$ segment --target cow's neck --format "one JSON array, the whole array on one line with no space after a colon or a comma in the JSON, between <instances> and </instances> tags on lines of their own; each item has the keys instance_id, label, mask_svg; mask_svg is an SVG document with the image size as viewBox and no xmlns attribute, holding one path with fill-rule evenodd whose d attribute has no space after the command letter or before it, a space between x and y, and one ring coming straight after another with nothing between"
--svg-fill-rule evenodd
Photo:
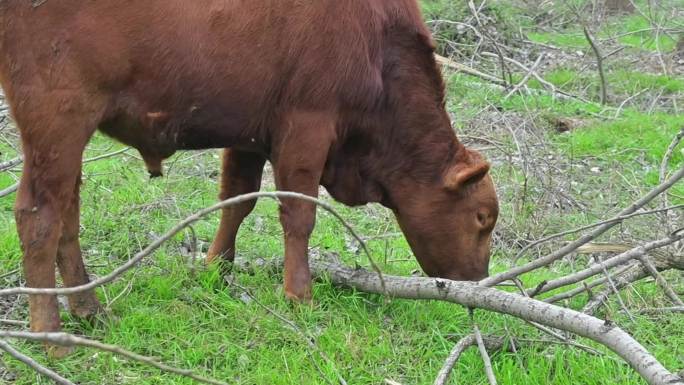
<instances>
[{"instance_id":1,"label":"cow's neck","mask_svg":"<svg viewBox=\"0 0 684 385\"><path fill-rule=\"evenodd\" d=\"M396 191L406 191L423 186L429 186L440 183L446 169L464 148L457 138L452 128L443 103L444 93L442 79L431 52L417 56L414 51L413 62L398 61L384 79L385 103L381 110L351 117L344 142L339 144L329 159L322 183L338 201L351 205L357 205L369 202L378 202L395 209L400 203Z\"/></svg>"},{"instance_id":2,"label":"cow's neck","mask_svg":"<svg viewBox=\"0 0 684 385\"><path fill-rule=\"evenodd\" d=\"M386 146L376 153L373 163L377 166L374 174L386 192L388 203L393 208L400 204L396 191L417 191L420 187L433 186L441 183L445 172L465 150L464 146L458 141L445 108L444 97L444 84L438 67L431 49L419 38L416 46L404 43L398 53L399 58L384 82L388 100L384 114L384 120L388 121L388 138L375 138ZM429 38L425 38L426 44Z\"/></svg>"}]
</instances>

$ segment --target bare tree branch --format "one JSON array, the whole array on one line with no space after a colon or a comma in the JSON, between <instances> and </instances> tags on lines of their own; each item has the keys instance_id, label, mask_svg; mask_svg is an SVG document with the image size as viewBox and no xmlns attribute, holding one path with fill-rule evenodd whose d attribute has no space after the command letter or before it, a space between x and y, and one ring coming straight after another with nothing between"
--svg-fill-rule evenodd
<instances>
[{"instance_id":1,"label":"bare tree branch","mask_svg":"<svg viewBox=\"0 0 684 385\"><path fill-rule=\"evenodd\" d=\"M490 385L497 385L497 381L493 371L491 360L488 353L480 331L477 323L473 321L473 329L479 352L483 361L486 375Z\"/></svg>"},{"instance_id":2,"label":"bare tree branch","mask_svg":"<svg viewBox=\"0 0 684 385\"><path fill-rule=\"evenodd\" d=\"M589 233L584 235L575 241L544 257L540 258L518 267L513 268L505 272L481 280L480 284L484 286L492 286L543 266L548 265L561 258L569 254L581 246L601 235L620 222L607 222ZM633 203L628 207L622 210L616 217L620 217L632 214L662 193L670 188L684 176L684 166L668 179L653 189L641 198Z\"/></svg>"},{"instance_id":3,"label":"bare tree branch","mask_svg":"<svg viewBox=\"0 0 684 385\"><path fill-rule=\"evenodd\" d=\"M601 95L600 103L604 106L607 102L607 83L603 66L604 57L595 42L593 38L586 25L583 25L583 32L586 38L595 54L600 81L601 87Z\"/></svg>"},{"instance_id":4,"label":"bare tree branch","mask_svg":"<svg viewBox=\"0 0 684 385\"><path fill-rule=\"evenodd\" d=\"M0 350L4 351L9 355L26 365L38 373L50 379L60 385L75 385L74 383L48 368L40 364L30 357L25 355L13 348L10 344L5 341L0 339Z\"/></svg>"},{"instance_id":5,"label":"bare tree branch","mask_svg":"<svg viewBox=\"0 0 684 385\"><path fill-rule=\"evenodd\" d=\"M65 333L38 333L18 331L4 331L0 330L0 338L24 339L33 341L46 342L56 345L68 347L77 346L83 346L120 355L134 361L140 362L154 367L160 370L190 378L197 381L213 385L228 385L224 382L200 376L189 370L181 369L161 363L152 358L128 351L118 346L106 344Z\"/></svg>"},{"instance_id":6,"label":"bare tree branch","mask_svg":"<svg viewBox=\"0 0 684 385\"><path fill-rule=\"evenodd\" d=\"M514 86L512 90L504 97L504 100L509 98L516 93L523 87L526 85L530 78L536 71L536 70L541 63L545 56L544 53L541 53L533 65L529 69L526 74L520 82Z\"/></svg>"},{"instance_id":7,"label":"bare tree branch","mask_svg":"<svg viewBox=\"0 0 684 385\"><path fill-rule=\"evenodd\" d=\"M659 209L644 211L639 211L628 215L620 216L588 225L550 235L526 245L519 251L513 259L513 263L520 259L525 252L531 248L538 245L560 237L593 228L609 223L620 222L634 217L658 213L684 208L684 204L680 204Z\"/></svg>"},{"instance_id":8,"label":"bare tree branch","mask_svg":"<svg viewBox=\"0 0 684 385\"><path fill-rule=\"evenodd\" d=\"M655 279L657 284L662 288L665 293L672 301L675 305L680 306L684 306L684 303L679 297L674 290L656 268L646 255L641 255L643 256L638 257L639 261L643 264L646 269Z\"/></svg>"},{"instance_id":9,"label":"bare tree branch","mask_svg":"<svg viewBox=\"0 0 684 385\"><path fill-rule=\"evenodd\" d=\"M610 268L626 263L633 259L641 257L650 251L659 248L672 244L684 238L684 231L680 231L671 235L671 236L636 247L618 255L601 262L594 264L587 268L578 272L549 281L545 281L542 285L532 289L527 289L530 296L536 295L561 287L582 281L582 280L601 273L603 269Z\"/></svg>"},{"instance_id":10,"label":"bare tree branch","mask_svg":"<svg viewBox=\"0 0 684 385\"><path fill-rule=\"evenodd\" d=\"M684 381L664 367L641 345L628 334L615 325L573 310L549 304L533 299L468 282L461 282L442 279L415 277L403 277L384 275L387 294L395 298L430 300L440 300L460 304L467 307L483 309L510 315L583 336L604 345L619 355L651 385L684 385ZM333 284L371 293L383 294L385 292L375 274L363 269L355 269L326 261L310 260L311 272L317 277L328 276ZM238 259L235 268L248 271L255 268L249 262ZM282 265L281 261L274 261L270 267ZM255 267L268 268L268 264Z\"/></svg>"},{"instance_id":11,"label":"bare tree branch","mask_svg":"<svg viewBox=\"0 0 684 385\"><path fill-rule=\"evenodd\" d=\"M13 167L23 162L23 156L22 158L21 156L16 158L0 163L0 172L4 171Z\"/></svg>"},{"instance_id":12,"label":"bare tree branch","mask_svg":"<svg viewBox=\"0 0 684 385\"><path fill-rule=\"evenodd\" d=\"M0 290L0 296L23 294L72 294L90 290L113 281L136 265L143 259L160 247L164 243L186 227L217 210L261 197L267 197L275 199L282 198L290 198L299 199L313 203L321 207L336 217L360 244L373 268L377 273L381 283L384 282L380 268L373 260L364 241L356 232L328 203L304 194L292 192L257 192L234 197L220 202L196 212L177 224L163 235L158 238L128 261L107 275L83 285L64 288L12 288Z\"/></svg>"},{"instance_id":13,"label":"bare tree branch","mask_svg":"<svg viewBox=\"0 0 684 385\"><path fill-rule=\"evenodd\" d=\"M476 344L477 342L474 334L468 334L460 340L458 342L452 349L445 362L443 366L440 370L434 382L434 385L444 385L448 380L450 374L453 368L463 352L468 348Z\"/></svg>"}]
</instances>

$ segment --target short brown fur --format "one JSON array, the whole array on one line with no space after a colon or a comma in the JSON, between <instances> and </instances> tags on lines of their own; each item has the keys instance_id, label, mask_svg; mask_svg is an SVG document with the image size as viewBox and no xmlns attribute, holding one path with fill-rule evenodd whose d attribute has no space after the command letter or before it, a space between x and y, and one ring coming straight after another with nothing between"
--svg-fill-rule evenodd
<instances>
[{"instance_id":1,"label":"short brown fur","mask_svg":"<svg viewBox=\"0 0 684 385\"><path fill-rule=\"evenodd\" d=\"M277 189L317 195L319 185L325 186L335 199L352 206L377 201L393 210L420 264L429 275L457 279L477 279L487 275L490 235L498 214L498 204L486 162L475 152L467 149L456 139L444 106L444 85L433 55L434 48L415 0L319 0L308 2L293 0L208 0L201 3L182 0L111 1L49 0L35 9L28 0L0 0L0 79L21 132L26 162L16 201L16 221L22 244L27 287L55 287L54 266L58 266L67 287L88 282L78 242L80 168L83 150L96 128L140 151L151 174L159 175L162 160L178 149L225 148L220 198L258 190L265 161L273 163ZM284 199L280 217L285 233L285 292L288 297L307 300L311 295L307 254L308 240L316 218L313 204ZM225 209L208 258L234 259L237 228L253 207L253 202ZM36 331L54 331L60 328L55 296L30 297L31 328ZM84 317L100 309L93 291L69 296L71 311Z\"/></svg>"}]
</instances>

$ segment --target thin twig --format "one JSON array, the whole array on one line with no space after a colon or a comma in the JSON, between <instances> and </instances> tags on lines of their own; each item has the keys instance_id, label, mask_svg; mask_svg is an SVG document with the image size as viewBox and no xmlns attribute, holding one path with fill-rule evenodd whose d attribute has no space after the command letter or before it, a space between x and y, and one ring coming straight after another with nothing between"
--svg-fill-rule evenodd
<instances>
[{"instance_id":1,"label":"thin twig","mask_svg":"<svg viewBox=\"0 0 684 385\"><path fill-rule=\"evenodd\" d=\"M154 367L160 370L190 378L196 381L214 385L227 385L227 383L220 381L200 376L191 371L174 367L161 363L150 357L144 356L124 349L118 346L106 344L65 333L38 333L18 331L4 331L0 330L0 338L5 338L20 339L43 342L47 342L51 344L68 347L77 346L83 346L120 355L134 361L140 362Z\"/></svg>"},{"instance_id":2,"label":"thin twig","mask_svg":"<svg viewBox=\"0 0 684 385\"><path fill-rule=\"evenodd\" d=\"M571 298L588 290L601 285L607 282L607 278L605 276L588 283L582 281L583 285L575 288L571 290L557 294L547 298L543 299L544 302L550 303L554 303L563 300ZM634 263L623 266L617 269L613 274L616 277L621 275L632 269L638 265L635 261Z\"/></svg>"},{"instance_id":3,"label":"thin twig","mask_svg":"<svg viewBox=\"0 0 684 385\"><path fill-rule=\"evenodd\" d=\"M0 290L0 296L23 294L72 294L90 290L115 280L157 249L164 243L186 227L213 212L224 208L262 197L266 197L278 200L280 198L290 198L303 200L316 204L335 216L361 245L373 269L378 275L380 282L384 284L383 274L378 266L374 261L364 241L348 223L327 203L319 199L301 193L275 191L277 192L255 192L234 197L198 211L177 224L163 235L159 237L128 261L107 275L83 285L64 288L28 288L24 287L5 289Z\"/></svg>"},{"instance_id":4,"label":"thin twig","mask_svg":"<svg viewBox=\"0 0 684 385\"><path fill-rule=\"evenodd\" d=\"M593 38L586 25L582 27L584 34L590 45L595 54L601 85L601 96L600 103L604 106L607 102L607 83L603 66L604 57L595 42Z\"/></svg>"},{"instance_id":5,"label":"thin twig","mask_svg":"<svg viewBox=\"0 0 684 385\"><path fill-rule=\"evenodd\" d=\"M675 305L680 306L684 306L684 303L679 297L674 290L656 268L646 255L642 255L644 256L638 257L639 261L643 264L646 269L655 279L657 284L661 287L664 292L672 301Z\"/></svg>"},{"instance_id":6,"label":"thin twig","mask_svg":"<svg viewBox=\"0 0 684 385\"><path fill-rule=\"evenodd\" d=\"M310 263L312 274L317 277L328 277L332 284L351 288L369 293L386 294L394 298L438 300L461 304L467 307L484 309L510 315L542 324L546 326L574 333L604 345L616 353L625 360L651 385L684 385L683 381L660 364L657 359L627 333L615 325L607 325L604 321L568 308L564 308L533 299L472 283L421 277L404 277L385 275L385 286L384 290L375 273L361 268L353 268L322 260L312 259ZM246 262L242 259L236 259L235 267L242 270ZM261 270L269 267L262 265L255 267L248 262L245 271L257 268ZM282 266L282 259L272 261L272 267Z\"/></svg>"},{"instance_id":7,"label":"thin twig","mask_svg":"<svg viewBox=\"0 0 684 385\"><path fill-rule=\"evenodd\" d=\"M601 264L602 270L607 280L609 286L613 291L617 298L622 310L627 314L632 322L635 322L635 318L629 311L622 298L619 291L613 281L608 271L605 266L606 265Z\"/></svg>"},{"instance_id":8,"label":"thin twig","mask_svg":"<svg viewBox=\"0 0 684 385\"><path fill-rule=\"evenodd\" d=\"M463 352L468 348L476 344L477 342L474 334L469 334L459 340L457 344L452 349L447 358L445 362L439 372L434 382L434 385L444 385L448 379L451 372L452 372L453 368Z\"/></svg>"},{"instance_id":9,"label":"thin twig","mask_svg":"<svg viewBox=\"0 0 684 385\"><path fill-rule=\"evenodd\" d=\"M615 290L611 287L606 287L600 292L592 297L582 309L582 313L589 314L593 314L600 306L606 302L610 295ZM616 278L614 282L615 289L619 290L626 286L649 275L644 268L640 268Z\"/></svg>"},{"instance_id":10,"label":"thin twig","mask_svg":"<svg viewBox=\"0 0 684 385\"><path fill-rule=\"evenodd\" d=\"M601 352L588 346L582 344L577 342L573 341L560 333L555 331L552 329L538 323L532 321L524 320L525 322L543 332L561 341L566 344L571 345L587 352L591 354L598 355L603 355ZM521 294L528 298L530 297L527 292L526 292L522 283L519 279L512 280L519 290Z\"/></svg>"},{"instance_id":11,"label":"thin twig","mask_svg":"<svg viewBox=\"0 0 684 385\"><path fill-rule=\"evenodd\" d=\"M38 373L50 379L60 385L75 385L74 383L48 368L40 364L30 357L25 355L13 348L10 344L5 341L0 339L0 350L2 350L14 358L28 366Z\"/></svg>"},{"instance_id":12,"label":"thin twig","mask_svg":"<svg viewBox=\"0 0 684 385\"><path fill-rule=\"evenodd\" d=\"M635 312L642 314L647 313L656 313L673 312L684 313L684 306L677 306L673 307L654 308L644 309L640 309Z\"/></svg>"},{"instance_id":13,"label":"thin twig","mask_svg":"<svg viewBox=\"0 0 684 385\"><path fill-rule=\"evenodd\" d=\"M635 212L631 214L614 217L610 219L598 222L588 225L565 231L550 235L541 239L535 241L524 246L513 259L513 263L520 259L525 252L531 248L538 245L563 236L594 228L605 224L621 222L634 217L646 215L684 208L684 204L676 205L652 210Z\"/></svg>"},{"instance_id":14,"label":"thin twig","mask_svg":"<svg viewBox=\"0 0 684 385\"><path fill-rule=\"evenodd\" d=\"M126 148L110 153L83 160L83 164L111 157L127 152L131 148L127 147ZM0 191L0 198L11 194L17 191L20 183L15 183L15 184L4 189Z\"/></svg>"},{"instance_id":15,"label":"thin twig","mask_svg":"<svg viewBox=\"0 0 684 385\"><path fill-rule=\"evenodd\" d=\"M640 91L630 96L623 101L618 107L613 117L614 119L618 119L623 108L629 101L637 97L645 92L650 90L650 88L645 88Z\"/></svg>"},{"instance_id":16,"label":"thin twig","mask_svg":"<svg viewBox=\"0 0 684 385\"><path fill-rule=\"evenodd\" d=\"M30 323L29 322L20 320L4 319L0 319L0 324L10 325L15 326L26 326Z\"/></svg>"},{"instance_id":17,"label":"thin twig","mask_svg":"<svg viewBox=\"0 0 684 385\"><path fill-rule=\"evenodd\" d=\"M532 293L536 295L561 287L576 283L602 272L604 268L612 268L619 265L624 264L647 253L652 250L672 244L684 238L684 231L674 232L671 236L659 240L653 241L631 249L627 251L598 263L596 263L585 269L566 276L561 277L550 281L545 281L543 285L527 290L528 294L532 296Z\"/></svg>"},{"instance_id":18,"label":"thin twig","mask_svg":"<svg viewBox=\"0 0 684 385\"><path fill-rule=\"evenodd\" d=\"M597 227L594 231L584 235L575 241L552 253L544 257L540 258L518 267L513 268L505 272L481 280L479 284L485 286L492 286L543 266L548 265L572 252L582 245L587 243L604 233L620 222L610 222ZM663 192L667 190L684 177L684 166L664 182L657 186L641 198L633 203L628 207L622 210L616 217L632 214L652 200Z\"/></svg>"},{"instance_id":19,"label":"thin twig","mask_svg":"<svg viewBox=\"0 0 684 385\"><path fill-rule=\"evenodd\" d=\"M502 75L502 79L504 80L504 87L509 88L512 82L512 77L511 72L506 65L503 52L502 51L497 40L489 35L480 19L479 15L478 10L475 6L473 0L468 0L468 6L479 27L482 29L482 33L485 37L491 41L494 47L497 52L499 57ZM507 80L507 75L509 79Z\"/></svg>"},{"instance_id":20,"label":"thin twig","mask_svg":"<svg viewBox=\"0 0 684 385\"><path fill-rule=\"evenodd\" d=\"M480 331L477 323L474 318L474 313L472 309L469 309L470 317L472 323L473 331L481 357L483 361L486 375L490 384L491 385L497 385L497 381L493 371L491 360L489 355L487 351Z\"/></svg>"},{"instance_id":21,"label":"thin twig","mask_svg":"<svg viewBox=\"0 0 684 385\"><path fill-rule=\"evenodd\" d=\"M666 179L669 164L673 155L675 150L684 138L684 125L673 139L667 149L662 159L659 172L659 180L662 181ZM666 213L663 217L663 221L667 229L670 229L670 222ZM663 195L662 200L662 206L668 206L668 199L667 195Z\"/></svg>"},{"instance_id":22,"label":"thin twig","mask_svg":"<svg viewBox=\"0 0 684 385\"><path fill-rule=\"evenodd\" d=\"M536 71L536 70L541 63L545 56L544 53L541 53L535 62L530 68L526 74L520 82L514 86L512 90L504 97L504 100L508 99L514 94L518 92L522 87L526 85L530 78Z\"/></svg>"},{"instance_id":23,"label":"thin twig","mask_svg":"<svg viewBox=\"0 0 684 385\"><path fill-rule=\"evenodd\" d=\"M552 83L546 80L535 71L533 71L532 74L542 85L546 87L548 91L555 97L562 99L574 99L580 101L584 103L592 104L596 104L595 103L582 97L575 95L559 89ZM503 57L506 61L511 63L518 67L525 72L529 72L529 67L514 59L509 57ZM489 52L482 52L481 55L487 57L491 57L496 58L499 56L497 54Z\"/></svg>"},{"instance_id":24,"label":"thin twig","mask_svg":"<svg viewBox=\"0 0 684 385\"><path fill-rule=\"evenodd\" d=\"M122 149L109 153L97 156L83 160L83 163L87 163L96 161L116 156L117 155L122 154L130 150L132 148L128 147L127 147Z\"/></svg>"}]
</instances>

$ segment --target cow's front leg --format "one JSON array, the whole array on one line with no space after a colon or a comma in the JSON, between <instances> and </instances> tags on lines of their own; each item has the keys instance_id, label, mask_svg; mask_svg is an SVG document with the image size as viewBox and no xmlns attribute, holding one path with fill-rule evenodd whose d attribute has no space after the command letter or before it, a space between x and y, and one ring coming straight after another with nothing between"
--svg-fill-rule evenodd
<instances>
[{"instance_id":1,"label":"cow's front leg","mask_svg":"<svg viewBox=\"0 0 684 385\"><path fill-rule=\"evenodd\" d=\"M328 114L307 112L290 115L281 131L273 156L276 186L278 190L297 192L314 197L318 195L319 184L330 146L334 138L334 119ZM316 208L313 203L291 198L283 198L280 204L280 219L284 231L285 251L284 276L284 293L289 299L304 300L311 300L311 277L308 262L308 242L315 223Z\"/></svg>"},{"instance_id":2,"label":"cow's front leg","mask_svg":"<svg viewBox=\"0 0 684 385\"><path fill-rule=\"evenodd\" d=\"M224 150L219 199L224 200L239 195L259 191L265 159L262 155L231 149ZM243 220L254 208L256 200L252 200L228 207L223 208L219 227L207 255L207 262L211 262L217 259L233 262L235 255L235 245L237 232Z\"/></svg>"}]
</instances>

